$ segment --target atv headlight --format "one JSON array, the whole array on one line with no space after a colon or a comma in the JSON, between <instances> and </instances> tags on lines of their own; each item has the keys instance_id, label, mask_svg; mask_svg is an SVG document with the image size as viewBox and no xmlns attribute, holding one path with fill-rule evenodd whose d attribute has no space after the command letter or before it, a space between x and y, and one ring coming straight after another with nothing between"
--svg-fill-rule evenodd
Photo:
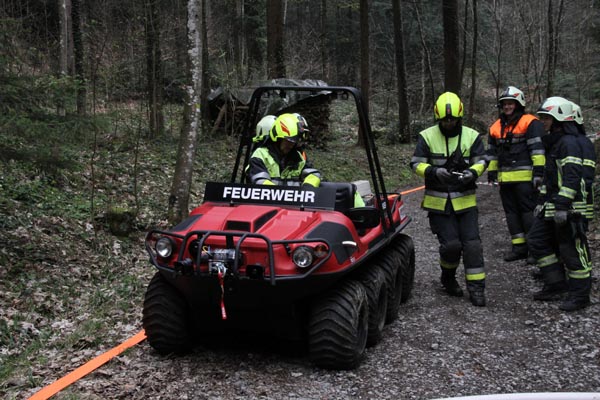
<instances>
[{"instance_id":1,"label":"atv headlight","mask_svg":"<svg viewBox=\"0 0 600 400\"><path fill-rule=\"evenodd\" d=\"M171 238L167 237L163 237L159 239L158 239L155 246L155 249L158 255L163 258L167 258L171 256L173 252L174 246L174 244Z\"/></svg>"},{"instance_id":2,"label":"atv headlight","mask_svg":"<svg viewBox=\"0 0 600 400\"><path fill-rule=\"evenodd\" d=\"M293 252L292 256L292 260L297 267L301 268L305 268L310 266L313 262L315 257L313 249L307 246L301 246L296 248Z\"/></svg>"}]
</instances>

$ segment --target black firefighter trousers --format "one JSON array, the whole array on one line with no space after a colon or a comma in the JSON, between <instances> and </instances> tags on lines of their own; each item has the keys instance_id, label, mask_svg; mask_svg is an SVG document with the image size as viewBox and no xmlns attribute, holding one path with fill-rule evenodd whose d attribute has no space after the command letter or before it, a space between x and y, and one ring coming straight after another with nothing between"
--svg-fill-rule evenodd
<instances>
[{"instance_id":1,"label":"black firefighter trousers","mask_svg":"<svg viewBox=\"0 0 600 400\"><path fill-rule=\"evenodd\" d=\"M575 297L588 297L591 289L591 271L592 267L591 258L586 236L583 230L574 229L571 221L563 226L557 226L552 219L544 219L540 217L535 219L528 236L528 243L532 256L536 259L546 285L555 285L566 281L565 271L568 277L568 284L570 296Z\"/></svg>"},{"instance_id":2,"label":"black firefighter trousers","mask_svg":"<svg viewBox=\"0 0 600 400\"><path fill-rule=\"evenodd\" d=\"M465 277L467 284L467 288L470 292L481 290L485 287L485 277L482 247L479 232L477 207L472 207L461 213L439 213L429 212L428 216L432 233L436 234L440 244L439 249L441 271L454 273L460 264L461 254L465 270Z\"/></svg>"},{"instance_id":3,"label":"black firefighter trousers","mask_svg":"<svg viewBox=\"0 0 600 400\"><path fill-rule=\"evenodd\" d=\"M508 229L511 236L511 240L513 252L520 254L527 252L527 245L526 236L533 222L533 211L536 205L536 198L537 194L533 187L532 182L500 183L500 195L507 222Z\"/></svg>"}]
</instances>

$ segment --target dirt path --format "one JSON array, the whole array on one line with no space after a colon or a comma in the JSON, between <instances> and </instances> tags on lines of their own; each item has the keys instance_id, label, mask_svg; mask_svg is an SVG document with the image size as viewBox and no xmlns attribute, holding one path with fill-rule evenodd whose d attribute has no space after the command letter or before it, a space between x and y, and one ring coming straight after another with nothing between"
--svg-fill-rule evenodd
<instances>
[{"instance_id":1,"label":"dirt path","mask_svg":"<svg viewBox=\"0 0 600 400\"><path fill-rule=\"evenodd\" d=\"M509 240L497 191L486 184L479 187L480 221L487 275L487 308L472 307L467 298L448 298L439 289L437 240L430 232L426 215L419 207L421 191L405 196L406 205L414 220L406 230L415 240L417 270L413 297L402 307L400 320L386 327L382 343L368 350L364 363L355 371L328 371L314 368L303 355L290 355L285 351L250 350L242 335L237 346L225 345L212 349L200 348L185 357L159 357L145 341L57 395L86 399L257 399L429 399L462 395L502 393L563 391L600 392L600 310L598 298L598 282L594 282L592 305L584 311L568 314L559 311L556 303L539 303L531 301L531 294L540 285L530 277L533 268L522 261L509 264L502 261L502 253L507 250ZM593 255L597 266L598 254L597 250Z\"/></svg>"}]
</instances>

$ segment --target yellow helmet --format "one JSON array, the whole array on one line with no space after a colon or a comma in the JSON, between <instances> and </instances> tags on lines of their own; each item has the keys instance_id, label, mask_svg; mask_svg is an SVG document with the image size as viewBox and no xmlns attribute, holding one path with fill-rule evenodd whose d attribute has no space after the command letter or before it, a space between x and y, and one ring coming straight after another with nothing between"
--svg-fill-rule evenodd
<instances>
[{"instance_id":1,"label":"yellow helmet","mask_svg":"<svg viewBox=\"0 0 600 400\"><path fill-rule=\"evenodd\" d=\"M464 114L463 104L460 99L457 95L451 92L445 92L439 96L436 102L434 107L434 111L435 119L439 120L443 119L447 117L462 118Z\"/></svg>"},{"instance_id":2,"label":"yellow helmet","mask_svg":"<svg viewBox=\"0 0 600 400\"><path fill-rule=\"evenodd\" d=\"M272 141L275 142L282 138L295 143L301 140L302 128L298 119L294 114L286 113L281 115L276 119L274 124L270 131L270 136Z\"/></svg>"}]
</instances>

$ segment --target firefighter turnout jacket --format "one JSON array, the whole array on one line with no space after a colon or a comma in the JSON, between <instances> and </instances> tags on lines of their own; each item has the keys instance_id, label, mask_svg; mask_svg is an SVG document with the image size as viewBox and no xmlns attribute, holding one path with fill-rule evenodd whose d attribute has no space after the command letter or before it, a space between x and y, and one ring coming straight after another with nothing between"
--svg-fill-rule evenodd
<instances>
[{"instance_id":1,"label":"firefighter turnout jacket","mask_svg":"<svg viewBox=\"0 0 600 400\"><path fill-rule=\"evenodd\" d=\"M532 181L533 176L542 177L544 173L545 157L544 147L541 138L544 134L543 125L536 117L530 114L521 114L509 121L503 113L490 128L488 139L487 159L489 163L488 172L498 171L498 180L500 184L504 183L525 182Z\"/></svg>"},{"instance_id":2,"label":"firefighter turnout jacket","mask_svg":"<svg viewBox=\"0 0 600 400\"><path fill-rule=\"evenodd\" d=\"M548 153L544 182L540 190L541 195L539 202L544 204L544 219L553 219L556 210L570 210L589 219L593 218L593 204L587 205L593 198L587 193L591 189L592 173L595 169L596 160L592 143L584 136L579 133L573 123L563 123L565 133L549 133L546 138Z\"/></svg>"},{"instance_id":3,"label":"firefighter turnout jacket","mask_svg":"<svg viewBox=\"0 0 600 400\"><path fill-rule=\"evenodd\" d=\"M475 130L463 126L461 132L453 137L445 137L437 124L419 133L416 148L410 163L411 167L417 175L425 178L425 191L422 206L425 210L436 213L461 212L476 207L476 179L466 183L462 182L459 178L462 171L469 169L478 178L484 171L486 166L484 145L479 135ZM444 167L451 173L457 174L450 183L440 182L436 177L435 169ZM451 208L446 207L449 200Z\"/></svg>"},{"instance_id":4,"label":"firefighter turnout jacket","mask_svg":"<svg viewBox=\"0 0 600 400\"><path fill-rule=\"evenodd\" d=\"M253 153L250 159L246 172L248 182L253 184L282 185L293 185L308 184L314 187L320 186L321 177L320 173L317 169L313 168L311 164L301 152L293 150L285 156L280 153L276 148L272 142L266 146L257 148Z\"/></svg>"}]
</instances>

